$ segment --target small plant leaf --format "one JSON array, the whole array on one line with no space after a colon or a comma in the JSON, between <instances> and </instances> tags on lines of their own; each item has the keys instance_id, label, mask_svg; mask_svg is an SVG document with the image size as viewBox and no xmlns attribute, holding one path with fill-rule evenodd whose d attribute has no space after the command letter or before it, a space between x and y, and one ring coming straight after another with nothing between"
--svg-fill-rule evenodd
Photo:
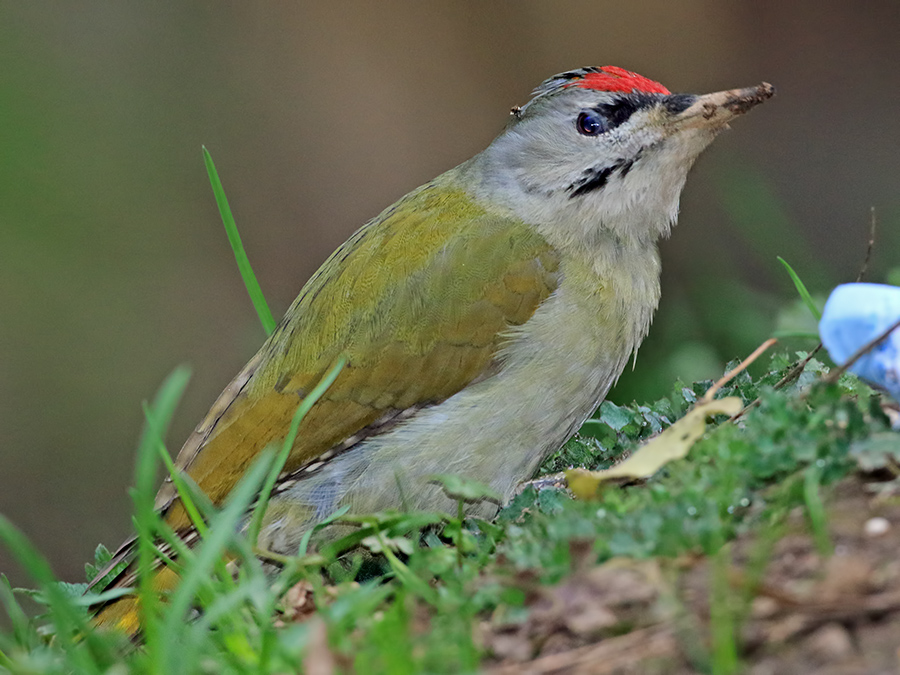
<instances>
[{"instance_id":1,"label":"small plant leaf","mask_svg":"<svg viewBox=\"0 0 900 675\"><path fill-rule=\"evenodd\" d=\"M739 397L720 398L699 404L671 426L640 448L628 459L608 469L599 471L589 471L582 469L572 469L565 472L569 487L580 500L593 498L602 482L619 478L643 479L654 474L671 461L685 457L693 445L705 432L707 417L716 414L734 415L742 409L743 403Z\"/></svg>"}]
</instances>

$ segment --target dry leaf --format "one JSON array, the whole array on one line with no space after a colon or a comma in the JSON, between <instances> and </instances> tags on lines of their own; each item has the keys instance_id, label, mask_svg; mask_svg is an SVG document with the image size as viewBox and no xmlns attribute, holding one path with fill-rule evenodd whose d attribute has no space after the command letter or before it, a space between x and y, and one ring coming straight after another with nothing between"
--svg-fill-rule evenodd
<instances>
[{"instance_id":1,"label":"dry leaf","mask_svg":"<svg viewBox=\"0 0 900 675\"><path fill-rule=\"evenodd\" d=\"M598 488L603 481L620 478L643 479L654 474L668 462L685 457L693 445L703 434L706 428L706 417L717 414L734 415L742 409L743 403L739 397L728 397L698 404L674 424L640 448L628 459L608 469L600 471L588 471L584 469L572 469L565 472L569 487L579 499L589 499L595 496Z\"/></svg>"}]
</instances>

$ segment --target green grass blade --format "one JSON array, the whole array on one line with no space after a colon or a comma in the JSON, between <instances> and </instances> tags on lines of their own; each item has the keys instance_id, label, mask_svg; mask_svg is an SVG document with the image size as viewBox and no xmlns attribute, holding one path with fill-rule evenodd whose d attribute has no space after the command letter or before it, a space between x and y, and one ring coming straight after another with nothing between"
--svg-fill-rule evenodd
<instances>
[{"instance_id":1,"label":"green grass blade","mask_svg":"<svg viewBox=\"0 0 900 675\"><path fill-rule=\"evenodd\" d=\"M821 471L818 467L812 466L805 471L804 479L803 492L814 540L819 554L824 557L831 556L834 552L834 547L828 529L828 519L825 507L820 494L821 478Z\"/></svg>"},{"instance_id":2,"label":"green grass blade","mask_svg":"<svg viewBox=\"0 0 900 675\"><path fill-rule=\"evenodd\" d=\"M139 464L136 470L136 486L142 486L142 481L148 485L148 489L152 490L155 486L156 479L152 469L149 476L145 473L141 461L145 462L152 467L156 465L155 456L157 438L161 443L168 430L171 419L191 376L191 371L189 367L182 365L175 368L166 378L160 386L149 408L153 418L153 425L145 424L139 442L138 458Z\"/></svg>"},{"instance_id":3,"label":"green grass blade","mask_svg":"<svg viewBox=\"0 0 900 675\"><path fill-rule=\"evenodd\" d=\"M118 587L98 593L87 593L81 596L71 599L76 606L90 607L91 606L109 602L116 599L129 595L133 593L133 589L126 587Z\"/></svg>"},{"instance_id":4,"label":"green grass blade","mask_svg":"<svg viewBox=\"0 0 900 675\"><path fill-rule=\"evenodd\" d=\"M138 583L144 640L151 652L156 642L157 621L155 617L158 601L153 585L153 571L156 555L155 536L157 515L154 508L156 480L156 467L157 447L169 426L172 417L190 378L190 370L184 366L179 366L165 379L154 398L152 405L146 408L146 421L139 446L133 495L135 506L135 521L138 537L138 560L139 578Z\"/></svg>"},{"instance_id":5,"label":"green grass blade","mask_svg":"<svg viewBox=\"0 0 900 675\"><path fill-rule=\"evenodd\" d=\"M345 505L322 520L315 527L311 528L304 533L297 551L297 556L302 558L307 555L310 541L312 536L318 531L326 527L337 520L351 509L349 505Z\"/></svg>"},{"instance_id":6,"label":"green grass blade","mask_svg":"<svg viewBox=\"0 0 900 675\"><path fill-rule=\"evenodd\" d=\"M229 544L236 536L240 522L259 490L272 463L272 454L265 452L254 462L228 497L223 508L211 519L208 535L199 545L191 565L184 569L180 583L171 596L167 607L165 621L160 636L159 653L170 659L169 667L161 672L184 672L179 666L182 660L189 667L192 662L192 655L187 651L188 641L182 640L188 611L194 602L198 593L210 579L210 572L220 562Z\"/></svg>"},{"instance_id":7,"label":"green grass blade","mask_svg":"<svg viewBox=\"0 0 900 675\"><path fill-rule=\"evenodd\" d=\"M805 285L789 264L779 256L777 258L786 269L792 280L801 298L805 303L818 323L821 319L821 312L813 301Z\"/></svg>"},{"instance_id":8,"label":"green grass blade","mask_svg":"<svg viewBox=\"0 0 900 675\"><path fill-rule=\"evenodd\" d=\"M264 576L253 580L244 582L233 591L218 595L211 604L205 607L202 615L193 629L199 633L205 633L230 616L234 616L242 607L253 602L256 597L265 595L268 590ZM269 619L270 615L264 618Z\"/></svg>"},{"instance_id":9,"label":"green grass blade","mask_svg":"<svg viewBox=\"0 0 900 675\"><path fill-rule=\"evenodd\" d=\"M95 660L108 659L109 655L102 640L88 627L86 614L67 596L60 586L48 562L13 524L0 514L0 544L4 544L21 565L39 585L46 600L58 643L67 653L72 672L86 673L97 672L92 664ZM82 636L88 650L80 649L78 636Z\"/></svg>"},{"instance_id":10,"label":"green grass blade","mask_svg":"<svg viewBox=\"0 0 900 675\"><path fill-rule=\"evenodd\" d=\"M206 524L193 498L180 470L176 466L165 445L163 438L157 431L155 417L145 403L144 411L147 428L153 432L153 439L158 450L159 455L175 487L182 504L191 521L202 537L206 534Z\"/></svg>"},{"instance_id":11,"label":"green grass blade","mask_svg":"<svg viewBox=\"0 0 900 675\"><path fill-rule=\"evenodd\" d=\"M202 150L206 167L220 214L242 278L251 300L261 322L266 335L270 335L276 327L276 323L268 306L243 246L235 221L213 161L207 149L203 145Z\"/></svg>"},{"instance_id":12,"label":"green grass blade","mask_svg":"<svg viewBox=\"0 0 900 675\"><path fill-rule=\"evenodd\" d=\"M15 663L7 656L0 650L0 668L3 668L13 673L15 668Z\"/></svg>"},{"instance_id":13,"label":"green grass blade","mask_svg":"<svg viewBox=\"0 0 900 675\"><path fill-rule=\"evenodd\" d=\"M732 603L734 599L728 579L728 575L731 559L729 546L723 546L712 558L710 606L710 632L712 667L712 675L733 675L739 671L739 661Z\"/></svg>"},{"instance_id":14,"label":"green grass blade","mask_svg":"<svg viewBox=\"0 0 900 675\"><path fill-rule=\"evenodd\" d=\"M271 492L286 462L294 443L301 421L317 401L333 383L347 362L346 356L341 355L329 371L303 400L298 407L292 419L288 434L284 440L280 451L268 475L261 491L248 528L248 539L252 546L256 546L262 522Z\"/></svg>"},{"instance_id":15,"label":"green grass blade","mask_svg":"<svg viewBox=\"0 0 900 675\"><path fill-rule=\"evenodd\" d=\"M19 647L26 648L32 646L29 638L31 634L28 617L15 598L11 585L5 574L0 574L0 604L5 610L13 631L13 635L15 642Z\"/></svg>"},{"instance_id":16,"label":"green grass blade","mask_svg":"<svg viewBox=\"0 0 900 675\"><path fill-rule=\"evenodd\" d=\"M392 570L399 581L405 586L411 590L423 600L433 605L438 605L439 596L437 592L425 581L420 578L405 564L394 554L389 543L385 539L382 531L378 531L375 535L381 546L381 552L388 561Z\"/></svg>"}]
</instances>

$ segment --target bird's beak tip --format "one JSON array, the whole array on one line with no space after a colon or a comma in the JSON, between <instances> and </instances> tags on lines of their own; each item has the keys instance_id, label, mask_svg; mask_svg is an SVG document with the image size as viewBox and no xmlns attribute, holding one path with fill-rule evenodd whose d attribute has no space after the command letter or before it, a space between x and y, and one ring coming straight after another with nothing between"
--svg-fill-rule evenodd
<instances>
[{"instance_id":1,"label":"bird's beak tip","mask_svg":"<svg viewBox=\"0 0 900 675\"><path fill-rule=\"evenodd\" d=\"M685 120L692 118L699 121L702 126L724 127L729 121L774 96L775 90L774 86L765 81L756 86L722 91L698 96L692 105L682 113L679 117Z\"/></svg>"}]
</instances>

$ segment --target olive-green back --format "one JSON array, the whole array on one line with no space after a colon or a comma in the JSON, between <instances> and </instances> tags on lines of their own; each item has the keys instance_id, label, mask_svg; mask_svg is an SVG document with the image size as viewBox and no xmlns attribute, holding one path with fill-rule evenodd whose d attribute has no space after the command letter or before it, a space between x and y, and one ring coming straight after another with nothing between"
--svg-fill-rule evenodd
<instances>
[{"instance_id":1,"label":"olive-green back","mask_svg":"<svg viewBox=\"0 0 900 675\"><path fill-rule=\"evenodd\" d=\"M285 470L292 473L332 450L341 450L428 405L447 399L470 383L491 375L506 328L524 323L557 286L558 255L532 228L516 220L488 214L461 191L438 180L411 193L355 233L317 270L258 354L224 392L182 450L177 462L216 504L224 498L264 447L283 438L300 401L343 354L349 360L337 379L303 420ZM183 529L190 525L169 484L165 485L157 500L173 527Z\"/></svg>"}]
</instances>

